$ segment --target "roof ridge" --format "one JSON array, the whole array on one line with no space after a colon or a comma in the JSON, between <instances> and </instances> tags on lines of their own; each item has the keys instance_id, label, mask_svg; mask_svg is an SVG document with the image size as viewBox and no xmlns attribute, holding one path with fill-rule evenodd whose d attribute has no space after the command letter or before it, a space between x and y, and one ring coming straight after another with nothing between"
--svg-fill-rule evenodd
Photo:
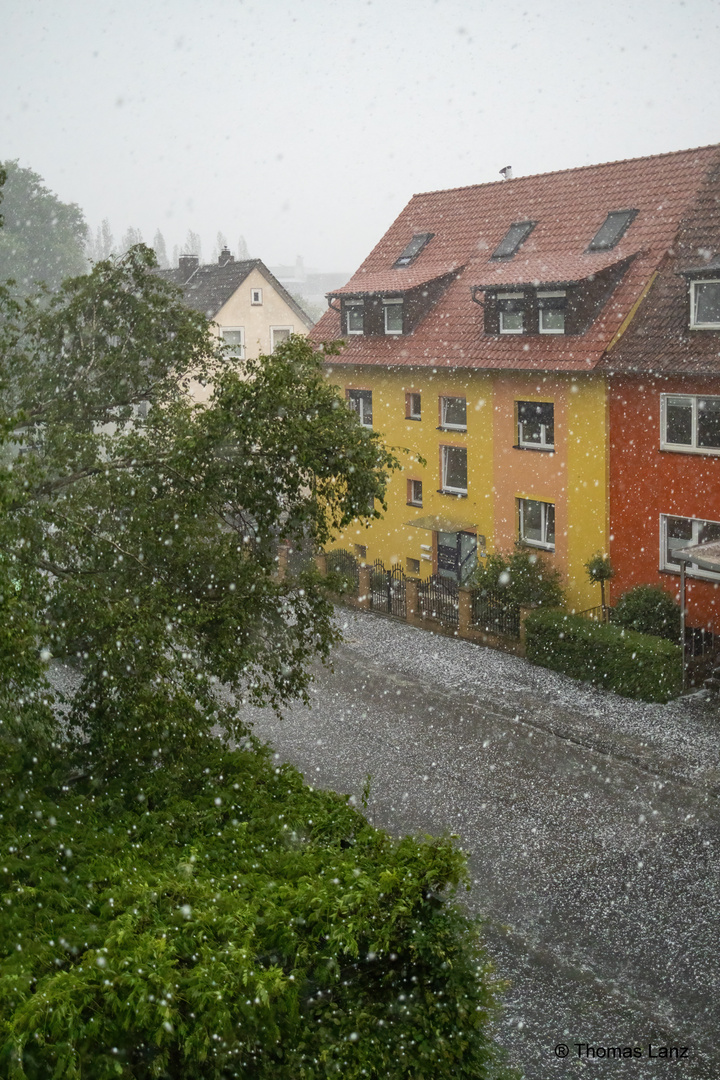
<instances>
[{"instance_id":1,"label":"roof ridge","mask_svg":"<svg viewBox=\"0 0 720 1080\"><path fill-rule=\"evenodd\" d=\"M673 151L668 151L657 154L600 162L514 177L507 180L497 180L487 181L475 184L463 185L440 189L434 189L413 193L412 199L428 195L443 194L455 191L464 191L501 185L505 187L527 181L550 176L603 168L643 161L650 161L709 150L720 151L720 143L715 143Z\"/></svg>"}]
</instances>

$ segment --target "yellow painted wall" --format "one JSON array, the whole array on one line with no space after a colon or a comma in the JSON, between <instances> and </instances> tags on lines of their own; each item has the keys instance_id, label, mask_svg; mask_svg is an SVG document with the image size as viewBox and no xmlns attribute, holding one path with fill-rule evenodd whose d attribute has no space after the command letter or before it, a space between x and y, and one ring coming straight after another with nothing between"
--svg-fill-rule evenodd
<instances>
[{"instance_id":1,"label":"yellow painted wall","mask_svg":"<svg viewBox=\"0 0 720 1080\"><path fill-rule=\"evenodd\" d=\"M373 391L373 425L398 452L402 467L391 479L386 516L368 527L355 523L338 538L332 547L367 546L367 562L380 557L387 565L399 561L407 570L407 558L420 560L422 578L433 573L433 532L412 527L410 521L439 513L462 526L473 524L487 542L487 550L511 551L517 538L517 499L522 497L554 502L556 510L556 549L546 557L560 569L570 607L581 610L599 603L598 589L587 580L583 564L598 550L607 551L606 398L604 381L599 377L427 369L404 369L400 371L342 366L328 372L328 378L339 386L342 397L349 388ZM555 453L515 449L517 438L515 402L519 400L553 401L555 408ZM453 444L468 447L468 497L461 498L440 494L440 446ZM439 398L447 394L467 397L467 432L439 431ZM422 420L405 419L405 393L422 393ZM423 508L407 506L407 479L423 481ZM427 459L425 467L418 464L417 456Z\"/></svg>"}]
</instances>

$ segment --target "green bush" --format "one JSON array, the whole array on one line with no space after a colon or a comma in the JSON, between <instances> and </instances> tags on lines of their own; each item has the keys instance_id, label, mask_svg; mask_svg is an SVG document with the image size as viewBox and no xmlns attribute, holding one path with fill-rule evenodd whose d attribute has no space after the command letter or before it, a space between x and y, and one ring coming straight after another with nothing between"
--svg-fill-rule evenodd
<instances>
[{"instance_id":1,"label":"green bush","mask_svg":"<svg viewBox=\"0 0 720 1080\"><path fill-rule=\"evenodd\" d=\"M660 587L645 585L640 585L625 593L618 602L613 613L613 622L625 628L645 634L658 636L675 642L679 641L681 624L680 607L673 597Z\"/></svg>"},{"instance_id":2,"label":"green bush","mask_svg":"<svg viewBox=\"0 0 720 1080\"><path fill-rule=\"evenodd\" d=\"M556 607L564 603L560 572L540 555L523 548L519 548L508 554L494 552L481 562L468 584L492 594L507 605Z\"/></svg>"},{"instance_id":3,"label":"green bush","mask_svg":"<svg viewBox=\"0 0 720 1080\"><path fill-rule=\"evenodd\" d=\"M664 640L624 629L613 625L603 625L559 611L533 611L525 621L527 657L535 663L616 692L627 697L656 702L666 702L681 691L681 651L679 646Z\"/></svg>"},{"instance_id":4,"label":"green bush","mask_svg":"<svg viewBox=\"0 0 720 1080\"><path fill-rule=\"evenodd\" d=\"M292 767L276 767L268 750L249 743L233 753L215 742L182 763L160 756L161 767L141 766L105 783L89 774L58 787L9 767L7 745L0 742L0 839L3 849L3 902L0 906L0 1076L28 1080L110 1080L218 1080L233 1077L278 1080L378 1077L429 1080L515 1076L500 1064L488 1030L497 991L473 925L452 902L451 895L464 877L464 858L450 840L394 840L373 826L341 796L310 789Z\"/></svg>"}]
</instances>

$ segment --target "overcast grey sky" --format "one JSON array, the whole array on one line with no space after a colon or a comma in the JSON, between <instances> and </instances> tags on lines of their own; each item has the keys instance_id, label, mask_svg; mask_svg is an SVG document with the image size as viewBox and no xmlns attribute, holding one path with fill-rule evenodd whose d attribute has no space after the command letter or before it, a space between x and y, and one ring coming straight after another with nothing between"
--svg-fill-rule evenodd
<instances>
[{"instance_id":1,"label":"overcast grey sky","mask_svg":"<svg viewBox=\"0 0 720 1080\"><path fill-rule=\"evenodd\" d=\"M135 225L149 241L159 226L171 250L191 228L201 234L206 259L220 229L234 246L243 233L253 254L272 264L304 256L306 263L328 270L354 269L414 192L498 180L498 169L511 163L515 176L720 142L720 3L716 0L473 0L120 0L3 0L0 42L0 158L15 158L39 172L62 199L79 203L92 227L108 216L116 235Z\"/></svg>"}]
</instances>

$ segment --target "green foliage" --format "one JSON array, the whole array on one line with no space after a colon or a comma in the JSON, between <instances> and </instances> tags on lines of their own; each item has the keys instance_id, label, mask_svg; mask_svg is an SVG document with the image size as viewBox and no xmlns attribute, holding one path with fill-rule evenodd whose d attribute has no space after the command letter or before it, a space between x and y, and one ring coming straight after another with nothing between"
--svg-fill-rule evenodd
<instances>
[{"instance_id":1,"label":"green foliage","mask_svg":"<svg viewBox=\"0 0 720 1080\"><path fill-rule=\"evenodd\" d=\"M594 555L585 564L585 568L590 581L598 583L602 583L613 578L615 573L609 557L599 552Z\"/></svg>"},{"instance_id":2,"label":"green foliage","mask_svg":"<svg viewBox=\"0 0 720 1080\"><path fill-rule=\"evenodd\" d=\"M16 1080L130 1080L250 1077L278 1080L380 1076L409 1080L506 1076L487 1033L496 993L475 930L451 900L464 875L462 856L449 841L391 841L337 795L315 792L249 737L233 709L232 696L277 706L306 692L313 658L326 658L337 635L330 604L315 569L276 579L277 540L320 547L351 520L375 515L395 460L340 402L310 344L297 337L239 371L201 316L184 307L176 291L154 273L154 255L141 246L66 284L40 307L0 287L0 791L0 1077ZM73 666L78 691L55 703L45 679L51 655ZM213 381L210 401L199 408L189 394L194 381ZM227 751L218 735L241 746Z\"/></svg>"},{"instance_id":3,"label":"green foliage","mask_svg":"<svg viewBox=\"0 0 720 1080\"><path fill-rule=\"evenodd\" d=\"M527 657L534 662L625 696L648 701L665 702L678 695L681 688L681 651L678 645L614 626L603 625L559 611L532 612L526 621L526 637Z\"/></svg>"},{"instance_id":4,"label":"green foliage","mask_svg":"<svg viewBox=\"0 0 720 1080\"><path fill-rule=\"evenodd\" d=\"M468 583L501 599L510 606L538 606L549 607L561 605L564 601L559 571L541 556L524 548L519 548L508 554L494 552L481 562Z\"/></svg>"},{"instance_id":5,"label":"green foliage","mask_svg":"<svg viewBox=\"0 0 720 1080\"><path fill-rule=\"evenodd\" d=\"M623 627L645 634L655 635L676 642L680 640L681 619L680 606L669 593L659 587L647 585L640 585L625 593L618 602L613 613L613 621Z\"/></svg>"},{"instance_id":6,"label":"green foliage","mask_svg":"<svg viewBox=\"0 0 720 1080\"><path fill-rule=\"evenodd\" d=\"M473 926L451 899L464 876L464 859L450 841L390 840L337 794L313 791L290 766L275 767L269 752L248 740L234 753L209 740L190 767L162 754L156 768L139 766L110 781L89 772L70 785L52 787L42 776L4 774L0 799L3 858L0 915L0 1076L37 1080L49 1077L199 1080L248 1076L278 1080L368 1076L422 1080L507 1076L487 1033L497 990Z\"/></svg>"},{"instance_id":7,"label":"green foliage","mask_svg":"<svg viewBox=\"0 0 720 1080\"><path fill-rule=\"evenodd\" d=\"M12 278L20 295L27 295L35 291L39 280L52 290L57 289L65 277L83 272L85 268L84 245L86 226L82 212L77 205L64 203L43 185L42 178L30 169L21 168L17 161L5 161L0 167L6 175L3 206L4 228L0 235L0 280Z\"/></svg>"},{"instance_id":8,"label":"green foliage","mask_svg":"<svg viewBox=\"0 0 720 1080\"><path fill-rule=\"evenodd\" d=\"M274 577L277 541L282 537L321 547L340 529L384 497L387 476L396 461L341 403L322 371L321 358L304 339L293 338L269 356L247 361L241 371L209 332L207 319L185 307L176 290L154 273L154 253L138 246L122 258L98 264L89 275L67 282L42 310L0 294L5 317L0 330L5 363L0 376L0 503L0 551L28 596L42 586L43 600L35 609L37 648L78 665L83 682L69 718L82 732L85 751L108 759L150 753L162 740L187 740L202 734L214 709L213 684L219 680L240 695L276 706L306 691L311 659L326 656L336 638L331 605L313 568L281 582ZM196 407L189 392L194 381L213 381L208 405ZM163 717L174 700L205 703L205 710L174 710L171 725Z\"/></svg>"}]
</instances>

